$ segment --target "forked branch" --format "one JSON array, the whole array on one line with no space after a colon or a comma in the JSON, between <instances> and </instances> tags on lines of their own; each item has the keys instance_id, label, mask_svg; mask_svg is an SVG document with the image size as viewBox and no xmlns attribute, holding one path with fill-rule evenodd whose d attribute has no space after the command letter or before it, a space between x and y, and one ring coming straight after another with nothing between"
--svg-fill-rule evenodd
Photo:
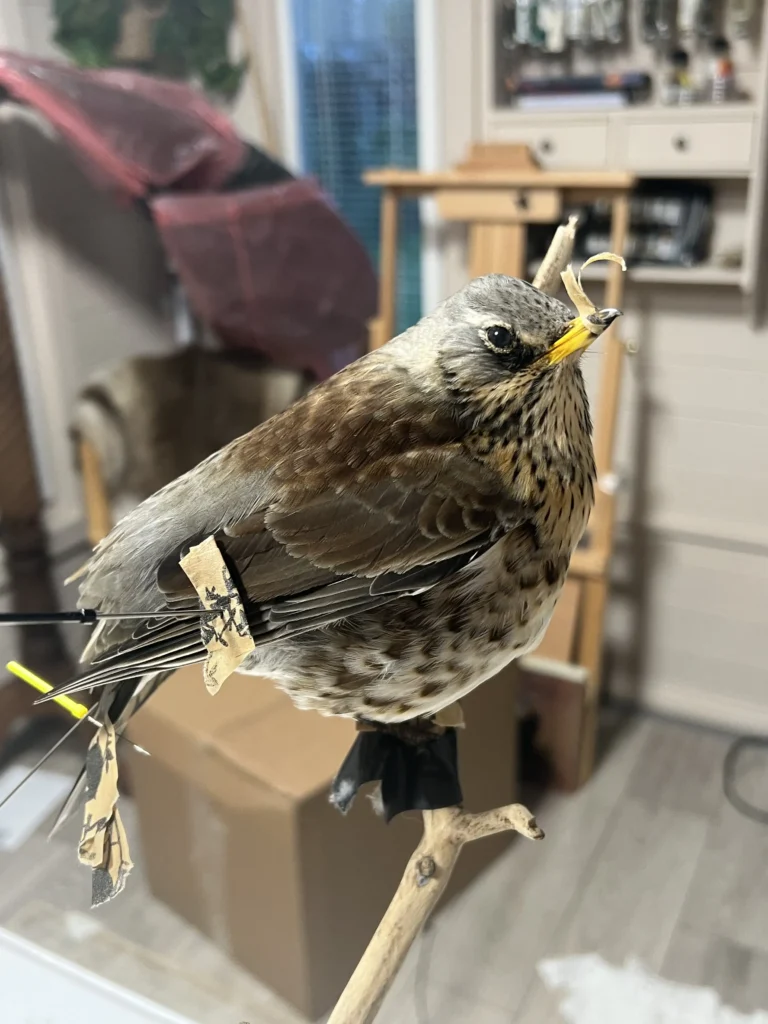
<instances>
[{"instance_id":1,"label":"forked branch","mask_svg":"<svg viewBox=\"0 0 768 1024\"><path fill-rule=\"evenodd\" d=\"M424 834L410 859L395 895L329 1019L327 1024L371 1024L405 957L446 887L464 843L512 829L531 839L541 840L544 834L529 811L521 805L514 804L474 815L456 807L424 812Z\"/></svg>"}]
</instances>

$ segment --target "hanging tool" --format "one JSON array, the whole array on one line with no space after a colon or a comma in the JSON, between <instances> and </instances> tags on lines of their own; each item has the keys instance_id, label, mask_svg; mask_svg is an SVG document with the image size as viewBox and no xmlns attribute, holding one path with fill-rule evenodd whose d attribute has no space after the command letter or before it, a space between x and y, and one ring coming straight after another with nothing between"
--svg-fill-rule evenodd
<instances>
[{"instance_id":1,"label":"hanging tool","mask_svg":"<svg viewBox=\"0 0 768 1024\"><path fill-rule=\"evenodd\" d=\"M586 8L583 0L566 0L565 20L566 26L565 30L567 39L572 42L583 44L587 42Z\"/></svg>"},{"instance_id":2,"label":"hanging tool","mask_svg":"<svg viewBox=\"0 0 768 1024\"><path fill-rule=\"evenodd\" d=\"M735 35L739 38L746 39L750 38L750 31L755 15L755 0L730 0L729 9L729 14Z\"/></svg>"},{"instance_id":3,"label":"hanging tool","mask_svg":"<svg viewBox=\"0 0 768 1024\"><path fill-rule=\"evenodd\" d=\"M655 0L641 0L641 19L642 37L645 43L655 42L656 38L655 5Z\"/></svg>"},{"instance_id":4,"label":"hanging tool","mask_svg":"<svg viewBox=\"0 0 768 1024\"><path fill-rule=\"evenodd\" d=\"M625 9L624 0L600 0L600 9L604 24L604 34L606 41L612 45L619 45L623 41L624 35Z\"/></svg>"},{"instance_id":5,"label":"hanging tool","mask_svg":"<svg viewBox=\"0 0 768 1024\"><path fill-rule=\"evenodd\" d=\"M608 42L614 46L623 40L624 0L585 0L585 8L588 38L593 42Z\"/></svg>"},{"instance_id":6,"label":"hanging tool","mask_svg":"<svg viewBox=\"0 0 768 1024\"><path fill-rule=\"evenodd\" d=\"M700 0L696 17L695 23L697 34L700 39L711 39L716 33L717 19L716 0Z\"/></svg>"},{"instance_id":7,"label":"hanging tool","mask_svg":"<svg viewBox=\"0 0 768 1024\"><path fill-rule=\"evenodd\" d=\"M657 38L662 41L669 40L672 36L674 17L673 0L657 0L656 22L657 30Z\"/></svg>"},{"instance_id":8,"label":"hanging tool","mask_svg":"<svg viewBox=\"0 0 768 1024\"><path fill-rule=\"evenodd\" d=\"M644 41L650 43L669 40L671 38L673 21L672 0L642 0L641 13L642 32Z\"/></svg>"},{"instance_id":9,"label":"hanging tool","mask_svg":"<svg viewBox=\"0 0 768 1024\"><path fill-rule=\"evenodd\" d=\"M566 44L566 15L565 0L538 0L537 9L537 26L543 34L543 49L550 53L560 53L564 51Z\"/></svg>"},{"instance_id":10,"label":"hanging tool","mask_svg":"<svg viewBox=\"0 0 768 1024\"><path fill-rule=\"evenodd\" d=\"M700 0L678 0L677 23L678 34L682 37L688 37L694 34L700 4Z\"/></svg>"},{"instance_id":11,"label":"hanging tool","mask_svg":"<svg viewBox=\"0 0 768 1024\"><path fill-rule=\"evenodd\" d=\"M585 12L586 33L589 43L599 43L606 41L606 27L602 9L601 0L585 0L584 4Z\"/></svg>"},{"instance_id":12,"label":"hanging tool","mask_svg":"<svg viewBox=\"0 0 768 1024\"><path fill-rule=\"evenodd\" d=\"M516 0L504 0L499 15L499 28L502 47L507 50L511 50L516 49L518 44L516 38L516 23L517 17L516 4Z\"/></svg>"},{"instance_id":13,"label":"hanging tool","mask_svg":"<svg viewBox=\"0 0 768 1024\"><path fill-rule=\"evenodd\" d=\"M531 42L531 0L516 0L515 9L515 21L514 36L516 44L520 46L528 46Z\"/></svg>"}]
</instances>

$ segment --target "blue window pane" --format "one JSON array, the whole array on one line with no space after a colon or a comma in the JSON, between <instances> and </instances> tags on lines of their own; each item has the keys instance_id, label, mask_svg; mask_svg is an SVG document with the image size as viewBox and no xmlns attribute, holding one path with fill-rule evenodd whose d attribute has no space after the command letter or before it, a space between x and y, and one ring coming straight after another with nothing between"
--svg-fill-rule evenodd
<instances>
[{"instance_id":1,"label":"blue window pane","mask_svg":"<svg viewBox=\"0 0 768 1024\"><path fill-rule=\"evenodd\" d=\"M375 266L379 266L379 191L365 186L361 180L364 169L390 165L406 167L417 166L415 37L414 0L291 0L297 61L300 128L303 172L316 176L338 205L343 216L363 241ZM398 327L401 331L420 317L420 230L417 204L406 203L401 214L398 278Z\"/></svg>"}]
</instances>

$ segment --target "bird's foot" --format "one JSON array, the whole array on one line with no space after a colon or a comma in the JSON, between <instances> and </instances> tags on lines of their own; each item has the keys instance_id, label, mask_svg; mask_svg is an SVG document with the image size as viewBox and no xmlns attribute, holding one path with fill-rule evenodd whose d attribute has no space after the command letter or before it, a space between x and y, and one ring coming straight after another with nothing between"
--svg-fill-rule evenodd
<instances>
[{"instance_id":1,"label":"bird's foot","mask_svg":"<svg viewBox=\"0 0 768 1024\"><path fill-rule=\"evenodd\" d=\"M360 787L369 782L378 781L381 785L381 808L386 821L407 810L428 810L461 804L462 797L458 774L456 729L440 725L430 718L416 718L403 723L360 723L360 732L333 783L330 800L343 814L349 810Z\"/></svg>"}]
</instances>

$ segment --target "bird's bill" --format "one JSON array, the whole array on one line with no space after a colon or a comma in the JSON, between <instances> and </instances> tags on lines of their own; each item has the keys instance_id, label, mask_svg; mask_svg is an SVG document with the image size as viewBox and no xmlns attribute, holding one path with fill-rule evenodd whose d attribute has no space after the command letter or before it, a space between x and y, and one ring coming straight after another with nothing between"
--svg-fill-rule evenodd
<instances>
[{"instance_id":1,"label":"bird's bill","mask_svg":"<svg viewBox=\"0 0 768 1024\"><path fill-rule=\"evenodd\" d=\"M550 365L555 365L571 355L590 346L621 313L618 309L602 309L586 316L580 316L570 321L564 334L554 342L547 353L547 358Z\"/></svg>"}]
</instances>

